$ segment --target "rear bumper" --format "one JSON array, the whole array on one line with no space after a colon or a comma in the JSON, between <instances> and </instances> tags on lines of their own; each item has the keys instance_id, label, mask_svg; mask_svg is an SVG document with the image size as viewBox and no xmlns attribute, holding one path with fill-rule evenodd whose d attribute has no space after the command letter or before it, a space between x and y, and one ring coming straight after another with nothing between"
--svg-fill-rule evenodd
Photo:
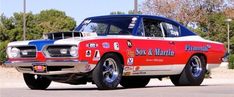
<instances>
[{"instance_id":1,"label":"rear bumper","mask_svg":"<svg viewBox=\"0 0 234 97\"><path fill-rule=\"evenodd\" d=\"M54 61L38 62L21 62L17 61L19 62L5 62L4 65L6 67L15 67L19 72L26 73L34 74L47 75L56 75L60 74L77 73L85 73L89 72L93 69L95 65L91 65L86 61ZM32 63L33 64L37 63L35 64L41 63L46 64L47 67L52 69L49 70L49 68L46 73L35 73L32 68L33 67ZM58 69L55 69L56 68Z\"/></svg>"}]
</instances>

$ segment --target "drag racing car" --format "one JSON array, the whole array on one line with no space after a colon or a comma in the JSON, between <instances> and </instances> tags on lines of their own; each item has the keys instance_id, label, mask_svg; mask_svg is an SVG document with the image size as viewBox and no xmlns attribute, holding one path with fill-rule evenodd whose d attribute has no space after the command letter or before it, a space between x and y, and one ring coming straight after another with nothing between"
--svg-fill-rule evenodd
<instances>
[{"instance_id":1,"label":"drag racing car","mask_svg":"<svg viewBox=\"0 0 234 97\"><path fill-rule=\"evenodd\" d=\"M158 78L169 77L175 86L199 86L203 81L206 71L219 66L226 52L225 46L221 43L207 40L202 38L182 25L177 22L167 18L157 16L141 15L107 15L107 16L88 17L77 27L72 32L57 32L45 34L44 39L36 40L18 41L9 43L7 47L7 53L8 59L5 63L5 66L10 67L15 67L20 72L22 72L25 82L30 89L45 89L50 85L52 81L71 84L74 85L85 84L88 82L92 82L100 89L115 89L119 84L126 88L134 88L145 87L149 82L151 78Z\"/></svg>"}]
</instances>

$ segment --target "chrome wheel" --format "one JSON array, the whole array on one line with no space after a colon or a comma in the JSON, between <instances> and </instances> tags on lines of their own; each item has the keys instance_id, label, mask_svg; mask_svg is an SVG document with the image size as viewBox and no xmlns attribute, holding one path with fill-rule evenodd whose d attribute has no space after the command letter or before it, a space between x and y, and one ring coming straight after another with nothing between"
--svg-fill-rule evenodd
<instances>
[{"instance_id":1,"label":"chrome wheel","mask_svg":"<svg viewBox=\"0 0 234 97\"><path fill-rule=\"evenodd\" d=\"M194 77L199 77L201 75L202 71L202 63L199 57L197 56L193 56L191 59L190 63L191 67L190 70L191 72Z\"/></svg>"},{"instance_id":2,"label":"chrome wheel","mask_svg":"<svg viewBox=\"0 0 234 97\"><path fill-rule=\"evenodd\" d=\"M104 61L103 66L103 77L104 81L109 82L107 83L111 83L116 80L116 79L119 75L119 70L118 72L117 64L113 58L108 58Z\"/></svg>"}]
</instances>

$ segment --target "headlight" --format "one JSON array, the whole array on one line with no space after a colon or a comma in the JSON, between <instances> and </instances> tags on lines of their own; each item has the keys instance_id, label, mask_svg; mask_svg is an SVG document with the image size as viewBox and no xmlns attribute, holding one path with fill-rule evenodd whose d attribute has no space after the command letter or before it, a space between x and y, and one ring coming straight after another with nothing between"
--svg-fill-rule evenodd
<instances>
[{"instance_id":1,"label":"headlight","mask_svg":"<svg viewBox=\"0 0 234 97\"><path fill-rule=\"evenodd\" d=\"M78 55L78 48L76 46L72 46L70 49L70 55L74 57L77 57Z\"/></svg>"},{"instance_id":2,"label":"headlight","mask_svg":"<svg viewBox=\"0 0 234 97\"><path fill-rule=\"evenodd\" d=\"M11 58L16 58L20 57L20 50L18 48L14 47L13 48L9 47L7 49L7 53L10 59Z\"/></svg>"}]
</instances>

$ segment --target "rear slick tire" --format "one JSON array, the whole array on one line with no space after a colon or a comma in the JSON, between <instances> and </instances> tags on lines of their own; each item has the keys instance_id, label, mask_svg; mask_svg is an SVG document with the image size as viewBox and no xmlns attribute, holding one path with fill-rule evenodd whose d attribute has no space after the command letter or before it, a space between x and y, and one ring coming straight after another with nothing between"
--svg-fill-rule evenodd
<instances>
[{"instance_id":1,"label":"rear slick tire","mask_svg":"<svg viewBox=\"0 0 234 97\"><path fill-rule=\"evenodd\" d=\"M186 65L184 69L180 75L176 75L170 76L170 78L172 82L175 86L199 86L203 81L205 76L206 70L206 62L204 56L201 56L195 55L191 57Z\"/></svg>"}]
</instances>

